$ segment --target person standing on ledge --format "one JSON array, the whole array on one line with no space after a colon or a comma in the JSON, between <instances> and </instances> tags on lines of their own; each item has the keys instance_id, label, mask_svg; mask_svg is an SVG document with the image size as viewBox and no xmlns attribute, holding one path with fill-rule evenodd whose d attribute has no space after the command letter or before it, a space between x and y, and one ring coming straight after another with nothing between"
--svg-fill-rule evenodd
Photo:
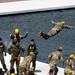
<instances>
[{"instance_id":1,"label":"person standing on ledge","mask_svg":"<svg viewBox=\"0 0 75 75\"><path fill-rule=\"evenodd\" d=\"M4 70L4 72L7 72L7 68L5 63L5 60L4 60L4 55L6 56L6 46L4 44L3 45L2 38L0 37L0 60ZM5 54L3 55L3 54Z\"/></svg>"},{"instance_id":2,"label":"person standing on ledge","mask_svg":"<svg viewBox=\"0 0 75 75\"><path fill-rule=\"evenodd\" d=\"M24 48L20 46L19 42L15 41L15 43L8 48L8 52L11 56L10 64L10 68L11 70L14 66L15 61L16 62L16 66L17 74L18 75L18 72L20 60L21 55L24 54L25 50Z\"/></svg>"},{"instance_id":3,"label":"person standing on ledge","mask_svg":"<svg viewBox=\"0 0 75 75\"><path fill-rule=\"evenodd\" d=\"M14 29L10 35L9 34L10 39L14 40L12 42L13 45L14 43L14 41L18 41L20 44L20 40L26 38L28 36L28 32L25 33L27 34L23 35L25 36L19 35L19 29L17 27L15 30ZM15 33L15 34L14 35L14 33Z\"/></svg>"},{"instance_id":4,"label":"person standing on ledge","mask_svg":"<svg viewBox=\"0 0 75 75\"><path fill-rule=\"evenodd\" d=\"M31 75L27 73L29 73L30 65L32 61L35 54L33 53L35 52L30 52L29 55L25 56L22 62L20 63L19 68L19 75L22 75L23 71L25 75Z\"/></svg>"},{"instance_id":5,"label":"person standing on ledge","mask_svg":"<svg viewBox=\"0 0 75 75\"><path fill-rule=\"evenodd\" d=\"M63 61L62 62L64 66L64 61L63 56L61 52L62 52L62 47L60 47L59 46L58 51L53 52L49 54L48 59L50 67L50 71L52 69L54 71L54 75L57 75L58 71L58 70L57 66L59 61Z\"/></svg>"},{"instance_id":6,"label":"person standing on ledge","mask_svg":"<svg viewBox=\"0 0 75 75\"><path fill-rule=\"evenodd\" d=\"M66 24L64 21L60 22L56 22L52 21L50 22L55 26L47 33L41 30L38 34L38 37L42 36L43 38L47 40L49 38L55 35L60 32L63 28L71 29L75 29L75 27L67 25Z\"/></svg>"},{"instance_id":7,"label":"person standing on ledge","mask_svg":"<svg viewBox=\"0 0 75 75\"><path fill-rule=\"evenodd\" d=\"M38 48L35 43L34 40L35 39L31 39L30 45L29 45L27 50L28 50L27 54L28 56L31 51L32 53L33 51L34 55L32 62L32 67L34 67L34 72L35 70L36 64L36 60L38 52Z\"/></svg>"}]
</instances>

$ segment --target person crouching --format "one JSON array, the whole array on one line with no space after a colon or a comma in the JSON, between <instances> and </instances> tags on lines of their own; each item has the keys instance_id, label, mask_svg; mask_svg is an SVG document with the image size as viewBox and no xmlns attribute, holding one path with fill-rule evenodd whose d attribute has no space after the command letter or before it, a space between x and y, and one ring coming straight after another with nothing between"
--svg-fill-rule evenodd
<instances>
[{"instance_id":1,"label":"person crouching","mask_svg":"<svg viewBox=\"0 0 75 75\"><path fill-rule=\"evenodd\" d=\"M28 72L29 74L30 65L33 59L33 56L36 55L32 52L30 52L28 56L25 56L22 62L19 66L19 75L23 75L22 74L24 71L25 75L29 75Z\"/></svg>"}]
</instances>

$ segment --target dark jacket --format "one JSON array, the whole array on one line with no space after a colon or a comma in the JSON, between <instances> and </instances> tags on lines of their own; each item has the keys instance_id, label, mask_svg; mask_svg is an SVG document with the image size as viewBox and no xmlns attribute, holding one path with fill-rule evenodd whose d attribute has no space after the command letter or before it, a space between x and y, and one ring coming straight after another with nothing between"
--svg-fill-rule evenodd
<instances>
[{"instance_id":1,"label":"dark jacket","mask_svg":"<svg viewBox=\"0 0 75 75\"><path fill-rule=\"evenodd\" d=\"M28 50L27 54L28 56L30 52L34 52L35 56L38 54L38 49L35 43L33 46L31 44L29 45L27 50Z\"/></svg>"}]
</instances>

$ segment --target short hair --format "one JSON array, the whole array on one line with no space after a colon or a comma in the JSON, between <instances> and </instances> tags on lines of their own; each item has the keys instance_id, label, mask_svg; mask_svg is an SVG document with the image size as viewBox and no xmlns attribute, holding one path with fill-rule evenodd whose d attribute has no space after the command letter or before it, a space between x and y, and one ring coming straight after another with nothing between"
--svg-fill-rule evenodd
<instances>
[{"instance_id":1,"label":"short hair","mask_svg":"<svg viewBox=\"0 0 75 75\"><path fill-rule=\"evenodd\" d=\"M31 42L34 42L34 39L31 39Z\"/></svg>"},{"instance_id":2,"label":"short hair","mask_svg":"<svg viewBox=\"0 0 75 75\"><path fill-rule=\"evenodd\" d=\"M49 73L53 73L53 69L51 69L50 68Z\"/></svg>"}]
</instances>

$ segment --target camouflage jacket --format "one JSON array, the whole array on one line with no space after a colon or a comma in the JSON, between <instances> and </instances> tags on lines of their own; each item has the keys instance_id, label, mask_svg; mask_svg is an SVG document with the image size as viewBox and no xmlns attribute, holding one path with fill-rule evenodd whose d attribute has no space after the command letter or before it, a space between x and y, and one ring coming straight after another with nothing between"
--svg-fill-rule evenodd
<instances>
[{"instance_id":1,"label":"camouflage jacket","mask_svg":"<svg viewBox=\"0 0 75 75\"><path fill-rule=\"evenodd\" d=\"M59 61L59 60L63 62L64 62L63 56L61 52L59 51L55 51L57 52L51 52L53 53L49 54L48 58L49 64L52 64L57 65Z\"/></svg>"},{"instance_id":2,"label":"camouflage jacket","mask_svg":"<svg viewBox=\"0 0 75 75\"><path fill-rule=\"evenodd\" d=\"M67 69L73 70L74 68L74 64L73 60L69 59L67 60L66 61L64 66L66 70Z\"/></svg>"},{"instance_id":3,"label":"camouflage jacket","mask_svg":"<svg viewBox=\"0 0 75 75\"><path fill-rule=\"evenodd\" d=\"M13 54L14 57L18 57L18 56L21 52L21 50L24 54L25 49L24 48L20 46L16 47L15 45L11 45L8 49L8 53L11 54Z\"/></svg>"},{"instance_id":4,"label":"camouflage jacket","mask_svg":"<svg viewBox=\"0 0 75 75\"><path fill-rule=\"evenodd\" d=\"M19 35L17 38L16 35L12 34L11 33L9 37L11 37L9 38L13 40L13 44L15 40L16 41L20 42L20 40L26 38L27 36L27 34L23 35L25 36Z\"/></svg>"},{"instance_id":5,"label":"camouflage jacket","mask_svg":"<svg viewBox=\"0 0 75 75\"><path fill-rule=\"evenodd\" d=\"M54 21L50 22L54 25L53 29L55 30L56 28L56 31L59 31L64 28L73 29L75 28L73 26L65 25L67 24L63 25L61 22L52 22Z\"/></svg>"},{"instance_id":6,"label":"camouflage jacket","mask_svg":"<svg viewBox=\"0 0 75 75\"><path fill-rule=\"evenodd\" d=\"M38 54L38 48L35 43L33 47L31 44L28 46L27 52L28 50L27 54L28 56L30 52L34 52L35 56Z\"/></svg>"},{"instance_id":7,"label":"camouflage jacket","mask_svg":"<svg viewBox=\"0 0 75 75\"><path fill-rule=\"evenodd\" d=\"M20 67L24 67L22 68L26 67L27 63L29 66L33 58L31 57L33 56L27 55L29 56L25 56L21 64L20 63Z\"/></svg>"}]
</instances>

